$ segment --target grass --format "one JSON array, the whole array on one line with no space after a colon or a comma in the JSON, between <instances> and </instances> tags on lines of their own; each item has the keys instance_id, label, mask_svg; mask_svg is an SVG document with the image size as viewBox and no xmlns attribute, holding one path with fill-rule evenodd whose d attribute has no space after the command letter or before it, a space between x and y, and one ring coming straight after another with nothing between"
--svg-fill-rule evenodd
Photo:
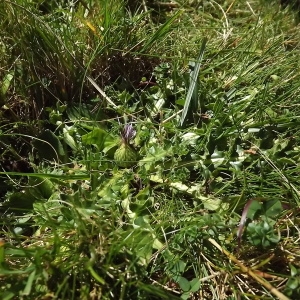
<instances>
[{"instance_id":1,"label":"grass","mask_svg":"<svg viewBox=\"0 0 300 300\"><path fill-rule=\"evenodd\" d=\"M290 7L282 8L277 1L223 1L133 2L128 5L122 1L48 1L3 0L0 6L0 140L1 184L0 299L283 299L298 299L300 294L299 235L299 90L299 33L296 12Z\"/></svg>"}]
</instances>

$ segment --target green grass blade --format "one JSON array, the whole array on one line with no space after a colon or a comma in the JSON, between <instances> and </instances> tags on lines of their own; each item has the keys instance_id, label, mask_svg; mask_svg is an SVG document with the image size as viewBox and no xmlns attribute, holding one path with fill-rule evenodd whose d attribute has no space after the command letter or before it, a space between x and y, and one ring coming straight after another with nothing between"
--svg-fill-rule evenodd
<instances>
[{"instance_id":1,"label":"green grass blade","mask_svg":"<svg viewBox=\"0 0 300 300\"><path fill-rule=\"evenodd\" d=\"M199 55L195 64L194 69L191 73L190 80L190 84L187 96L183 110L181 117L180 124L180 126L183 126L184 124L189 111L191 111L191 108L197 106L197 100L198 102L197 95L197 88L196 90L197 84L197 80L200 69L201 64L205 50L206 45L207 41L207 38L205 37L202 42L202 44L200 50Z\"/></svg>"},{"instance_id":2,"label":"green grass blade","mask_svg":"<svg viewBox=\"0 0 300 300\"><path fill-rule=\"evenodd\" d=\"M4 241L0 240L0 267L2 266L5 261L5 256L4 245L5 245Z\"/></svg>"},{"instance_id":3,"label":"green grass blade","mask_svg":"<svg viewBox=\"0 0 300 300\"><path fill-rule=\"evenodd\" d=\"M148 38L147 41L141 51L142 53L148 50L153 44L155 42L162 38L164 36L172 29L171 26L177 18L181 15L182 11L178 11L170 18L163 24L159 27L157 31L155 31L153 35Z\"/></svg>"},{"instance_id":4,"label":"green grass blade","mask_svg":"<svg viewBox=\"0 0 300 300\"><path fill-rule=\"evenodd\" d=\"M0 175L17 176L23 176L34 177L43 178L56 179L75 180L86 180L90 178L90 176L86 174L74 175L62 175L56 174L38 173L31 173L13 172L0 172Z\"/></svg>"},{"instance_id":5,"label":"green grass blade","mask_svg":"<svg viewBox=\"0 0 300 300\"><path fill-rule=\"evenodd\" d=\"M36 274L36 270L34 270L29 276L27 280L27 282L24 290L22 294L28 296L30 293L32 289L33 284Z\"/></svg>"}]
</instances>

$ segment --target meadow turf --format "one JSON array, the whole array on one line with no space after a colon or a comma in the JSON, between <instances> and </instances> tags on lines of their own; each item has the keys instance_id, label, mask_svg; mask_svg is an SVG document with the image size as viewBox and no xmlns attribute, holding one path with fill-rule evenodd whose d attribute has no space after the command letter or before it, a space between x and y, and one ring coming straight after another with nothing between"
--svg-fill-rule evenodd
<instances>
[{"instance_id":1,"label":"meadow turf","mask_svg":"<svg viewBox=\"0 0 300 300\"><path fill-rule=\"evenodd\" d=\"M300 121L300 48L299 13L294 5L281 6L277 0L132 1L110 0L45 1L39 0L2 0L0 4L0 232L0 299L21 299L299 299L300 295L300 185L299 181L300 145L299 129Z\"/></svg>"}]
</instances>

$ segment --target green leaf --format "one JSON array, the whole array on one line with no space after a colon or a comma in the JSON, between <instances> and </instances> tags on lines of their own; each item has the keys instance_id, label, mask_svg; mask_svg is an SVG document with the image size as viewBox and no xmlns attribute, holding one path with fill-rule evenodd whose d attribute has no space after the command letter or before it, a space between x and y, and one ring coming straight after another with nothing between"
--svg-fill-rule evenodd
<instances>
[{"instance_id":1,"label":"green leaf","mask_svg":"<svg viewBox=\"0 0 300 300\"><path fill-rule=\"evenodd\" d=\"M181 289L185 292L190 291L191 286L189 281L185 278L183 277L179 277L178 283Z\"/></svg>"},{"instance_id":2,"label":"green leaf","mask_svg":"<svg viewBox=\"0 0 300 300\"><path fill-rule=\"evenodd\" d=\"M92 126L90 120L100 121L106 119L107 117L102 110L98 110L96 114L91 113L91 107L88 106L83 104L79 105L77 104L72 106L68 106L67 111L68 118L72 121L76 122L80 122L80 126L82 126L90 130L93 130L98 123L93 123ZM102 101L98 98L96 99L90 100L95 102L99 102Z\"/></svg>"},{"instance_id":3,"label":"green leaf","mask_svg":"<svg viewBox=\"0 0 300 300\"><path fill-rule=\"evenodd\" d=\"M45 159L51 161L58 161L64 158L65 154L63 147L58 137L51 131L47 129L39 135L39 137L33 141L33 146L37 149L40 159Z\"/></svg>"},{"instance_id":4,"label":"green leaf","mask_svg":"<svg viewBox=\"0 0 300 300\"><path fill-rule=\"evenodd\" d=\"M51 196L54 192L55 191L53 183L48 178L34 177L30 177L29 184L33 187L29 190L33 190L34 189L38 191L43 198L47 199L51 197Z\"/></svg>"},{"instance_id":5,"label":"green leaf","mask_svg":"<svg viewBox=\"0 0 300 300\"><path fill-rule=\"evenodd\" d=\"M293 166L297 164L293 159L286 157L281 157L283 158L278 158L277 161L278 164L283 165L288 165Z\"/></svg>"},{"instance_id":6,"label":"green leaf","mask_svg":"<svg viewBox=\"0 0 300 300\"><path fill-rule=\"evenodd\" d=\"M254 219L256 214L261 211L262 205L261 203L256 200L253 200L252 203L251 203L247 213L247 218L251 219L252 220Z\"/></svg>"},{"instance_id":7,"label":"green leaf","mask_svg":"<svg viewBox=\"0 0 300 300\"><path fill-rule=\"evenodd\" d=\"M199 198L203 204L204 208L208 210L213 211L218 210L222 204L222 203L221 199L211 196L207 197L203 196L199 196Z\"/></svg>"},{"instance_id":8,"label":"green leaf","mask_svg":"<svg viewBox=\"0 0 300 300\"><path fill-rule=\"evenodd\" d=\"M171 154L171 152L163 149L159 147L156 147L152 146L152 147L148 149L148 152L146 156L141 160L140 160L138 164L141 166L149 164L150 165L154 162L156 162L164 159L166 156Z\"/></svg>"},{"instance_id":9,"label":"green leaf","mask_svg":"<svg viewBox=\"0 0 300 300\"><path fill-rule=\"evenodd\" d=\"M134 230L128 234L126 232L127 236L124 240L130 249L134 252L139 259L139 261L141 264L146 266L149 262L151 258L153 252L153 248L152 248L154 240L153 233L148 230L142 229L144 228L139 228L134 228Z\"/></svg>"},{"instance_id":10,"label":"green leaf","mask_svg":"<svg viewBox=\"0 0 300 300\"><path fill-rule=\"evenodd\" d=\"M196 292L200 289L201 283L199 279L198 278L194 278L194 279L190 281L190 283L191 287L190 292Z\"/></svg>"},{"instance_id":11,"label":"green leaf","mask_svg":"<svg viewBox=\"0 0 300 300\"><path fill-rule=\"evenodd\" d=\"M272 218L277 217L282 211L282 206L281 202L277 199L272 199L274 200L270 200L263 203L264 212L265 216Z\"/></svg>"},{"instance_id":12,"label":"green leaf","mask_svg":"<svg viewBox=\"0 0 300 300\"><path fill-rule=\"evenodd\" d=\"M76 143L74 139L70 134L68 130L65 127L63 130L64 140L68 146L69 145L73 150L77 150L77 148L78 148Z\"/></svg>"},{"instance_id":13,"label":"green leaf","mask_svg":"<svg viewBox=\"0 0 300 300\"><path fill-rule=\"evenodd\" d=\"M298 275L298 271L297 268L296 268L292 265L290 265L291 277L297 276Z\"/></svg>"},{"instance_id":14,"label":"green leaf","mask_svg":"<svg viewBox=\"0 0 300 300\"><path fill-rule=\"evenodd\" d=\"M300 283L300 282L299 278L295 277L293 277L289 278L289 279L286 285L287 285L287 287L293 290L297 289Z\"/></svg>"},{"instance_id":15,"label":"green leaf","mask_svg":"<svg viewBox=\"0 0 300 300\"><path fill-rule=\"evenodd\" d=\"M9 206L13 211L15 209L28 210L32 209L34 203L36 199L27 193L17 192L16 192L9 196L7 203L6 201L5 204L5 206Z\"/></svg>"},{"instance_id":16,"label":"green leaf","mask_svg":"<svg viewBox=\"0 0 300 300\"><path fill-rule=\"evenodd\" d=\"M268 241L269 241L274 244L277 244L280 240L280 236L278 236L274 234L270 235L272 236L267 235L267 237Z\"/></svg>"},{"instance_id":17,"label":"green leaf","mask_svg":"<svg viewBox=\"0 0 300 300\"><path fill-rule=\"evenodd\" d=\"M186 263L184 261L180 260L179 260L177 261L173 264L173 266L171 270L169 270L173 273L172 274L176 275L181 274L185 271Z\"/></svg>"},{"instance_id":18,"label":"green leaf","mask_svg":"<svg viewBox=\"0 0 300 300\"><path fill-rule=\"evenodd\" d=\"M108 134L108 132L103 129L99 128L94 128L93 131L92 131L87 134L82 136L82 143L85 145L93 145L97 146L98 150L101 151L108 145L110 145L113 140L116 140Z\"/></svg>"},{"instance_id":19,"label":"green leaf","mask_svg":"<svg viewBox=\"0 0 300 300\"><path fill-rule=\"evenodd\" d=\"M180 299L185 300L186 300L190 298L190 292L185 292L181 295Z\"/></svg>"},{"instance_id":20,"label":"green leaf","mask_svg":"<svg viewBox=\"0 0 300 300\"><path fill-rule=\"evenodd\" d=\"M4 97L6 94L10 86L11 82L14 77L14 72L10 72L5 75L0 87L0 105L3 105L5 103L4 99L5 99Z\"/></svg>"},{"instance_id":21,"label":"green leaf","mask_svg":"<svg viewBox=\"0 0 300 300\"><path fill-rule=\"evenodd\" d=\"M180 106L184 107L185 101L185 99L179 99L174 102L179 106Z\"/></svg>"}]
</instances>

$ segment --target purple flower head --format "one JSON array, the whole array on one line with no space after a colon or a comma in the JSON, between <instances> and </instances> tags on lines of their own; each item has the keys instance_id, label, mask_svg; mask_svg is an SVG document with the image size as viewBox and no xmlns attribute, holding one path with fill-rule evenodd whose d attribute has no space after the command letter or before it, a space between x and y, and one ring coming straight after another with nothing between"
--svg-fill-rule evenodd
<instances>
[{"instance_id":1,"label":"purple flower head","mask_svg":"<svg viewBox=\"0 0 300 300\"><path fill-rule=\"evenodd\" d=\"M133 139L136 135L136 131L133 127L132 124L126 124L123 129L122 132L122 138L125 143L129 143L129 141Z\"/></svg>"}]
</instances>

